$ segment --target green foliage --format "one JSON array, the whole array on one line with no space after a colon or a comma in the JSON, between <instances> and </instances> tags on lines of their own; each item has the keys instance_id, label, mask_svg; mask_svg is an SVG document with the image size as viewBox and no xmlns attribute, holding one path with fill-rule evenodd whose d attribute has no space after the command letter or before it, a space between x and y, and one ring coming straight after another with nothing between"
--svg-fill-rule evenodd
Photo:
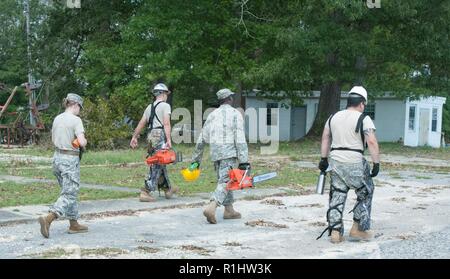
<instances>
[{"instance_id":1,"label":"green foliage","mask_svg":"<svg viewBox=\"0 0 450 279\"><path fill-rule=\"evenodd\" d=\"M92 100L86 99L84 105L84 109L81 116L84 121L85 130L89 148L114 148L119 144L119 140L130 137L131 133L131 129L125 121L125 117L124 108L120 99L118 96L113 96L107 100L100 97L95 98Z\"/></svg>"},{"instance_id":2,"label":"green foliage","mask_svg":"<svg viewBox=\"0 0 450 279\"><path fill-rule=\"evenodd\" d=\"M237 26L239 7L235 1L216 1L190 0L181 2L180 1L143 1L135 7L132 15L126 20L121 20L116 17L108 19L118 26L113 30L107 30L102 37L91 37L84 45L84 53L78 74L88 85L87 91L91 94L119 94L128 98L127 113L137 121L143 105L149 102L147 94L149 88L158 81L165 81L174 91L172 102L174 106L192 107L194 97L212 103L217 89L228 86L236 89L240 83L243 75L252 63L251 57L256 48L256 41L246 35ZM112 15L118 12L113 7L109 9Z\"/></svg>"},{"instance_id":3,"label":"green foliage","mask_svg":"<svg viewBox=\"0 0 450 279\"><path fill-rule=\"evenodd\" d=\"M62 98L69 92L77 92L101 107L92 109L85 119L89 122L91 143L96 147L111 147L117 145L111 137L124 137L117 125L126 115L137 122L151 98L147 92L156 81L165 81L173 92L170 101L174 107L192 108L194 99L204 100L205 106L214 104L216 89L228 87L239 92L256 88L263 90L258 94L277 99L275 92L284 91L294 104L301 104L301 99L312 90L322 90L325 95L347 90L355 83L361 83L368 89L371 97L386 91L394 92L399 97L437 94L434 92L448 92L450 87L448 75L450 62L448 21L450 13L450 1L440 0L382 1L381 9L368 9L362 0L298 0L294 1L186 0L118 1L99 0L82 2L82 9L68 9L59 1L31 1L32 66L35 77L43 80L49 91L50 110L44 114L47 125L59 111ZM0 3L0 80L10 87L25 82L27 71L26 40L24 32L23 0L5 0ZM320 125L337 104L331 102L319 106ZM99 115L109 115L115 119L100 121L105 125L114 124L111 129L95 124ZM25 100L23 93L12 106L19 106ZM325 90L329 84L336 84L334 92ZM1 93L0 104L8 95ZM116 100L114 104L101 104L109 101Z\"/></svg>"},{"instance_id":4,"label":"green foliage","mask_svg":"<svg viewBox=\"0 0 450 279\"><path fill-rule=\"evenodd\" d=\"M447 99L446 103L443 108L442 132L444 132L445 133L446 143L449 143L450 141L450 100L449 100L450 98L447 97Z\"/></svg>"}]
</instances>

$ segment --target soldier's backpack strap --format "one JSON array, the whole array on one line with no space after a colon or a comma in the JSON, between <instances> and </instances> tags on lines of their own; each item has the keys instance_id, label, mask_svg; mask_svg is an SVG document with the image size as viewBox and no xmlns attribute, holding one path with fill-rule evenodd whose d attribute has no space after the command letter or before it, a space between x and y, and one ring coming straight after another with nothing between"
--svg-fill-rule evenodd
<instances>
[{"instance_id":1,"label":"soldier's backpack strap","mask_svg":"<svg viewBox=\"0 0 450 279\"><path fill-rule=\"evenodd\" d=\"M331 114L329 118L328 123L330 133L330 137L332 138L331 125L331 120L334 115L335 114Z\"/></svg>"},{"instance_id":2,"label":"soldier's backpack strap","mask_svg":"<svg viewBox=\"0 0 450 279\"><path fill-rule=\"evenodd\" d=\"M153 128L153 121L156 116L156 120L161 124L161 127L154 128L157 129L163 129L163 125L158 116L156 113L156 109L159 104L163 102L161 101L154 105L152 104L150 116L148 121L149 125L148 128L150 132Z\"/></svg>"},{"instance_id":3,"label":"soldier's backpack strap","mask_svg":"<svg viewBox=\"0 0 450 279\"><path fill-rule=\"evenodd\" d=\"M359 116L355 130L355 133L357 133L359 132L360 134L363 146L363 152L366 147L367 149L367 144L365 142L365 136L363 130L363 121L364 119L367 115L363 113Z\"/></svg>"}]
</instances>

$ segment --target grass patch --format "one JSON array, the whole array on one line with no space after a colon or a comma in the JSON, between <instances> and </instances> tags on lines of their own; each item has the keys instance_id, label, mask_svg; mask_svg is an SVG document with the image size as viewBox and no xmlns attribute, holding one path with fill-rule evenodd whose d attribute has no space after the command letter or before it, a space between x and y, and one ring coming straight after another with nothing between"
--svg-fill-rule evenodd
<instances>
[{"instance_id":1,"label":"grass patch","mask_svg":"<svg viewBox=\"0 0 450 279\"><path fill-rule=\"evenodd\" d=\"M382 142L384 143L380 143L380 153L382 154L399 155L411 157L417 157L437 159L450 160L450 148L443 148L421 147L412 147L404 146L398 143Z\"/></svg>"},{"instance_id":2,"label":"grass patch","mask_svg":"<svg viewBox=\"0 0 450 279\"><path fill-rule=\"evenodd\" d=\"M273 155L260 155L261 144L250 144L249 149L252 166L252 175L256 175L274 171L279 174L276 178L256 184L256 188L288 187L294 190L303 190L317 182L318 170L300 167L291 163L313 155L317 155L317 161L320 157L320 141L303 140L294 142L279 142L279 151ZM90 150L85 153L81 165L81 182L83 183L142 188L149 169L144 163L146 149L142 143L140 149L123 149L102 151ZM188 165L190 157L194 149L194 144L181 144L176 146L176 150L182 152L185 162L167 166L172 184L180 188L180 195L189 195L201 192L210 192L215 189L217 180L213 165L209 160L209 148L205 150L201 169L202 173L196 182L185 182L180 174L180 170ZM13 161L0 163L0 173L35 178L43 178L56 180L52 172L51 163L27 161L23 162ZM436 149L428 147L422 147L416 148L406 147L396 143L380 143L382 153L403 155L409 157L414 156L450 159L450 149ZM421 170L425 172L431 172L450 173L450 167L440 167L413 165L386 164L381 167L390 172L391 178L402 179L397 171L404 170ZM40 194L33 198L37 203L53 202L59 191L58 187L54 186L55 190L45 190L48 185L42 184L29 186ZM52 157L53 150L36 147L31 148L3 149L0 152ZM41 191L55 193L47 199L37 197L43 195ZM132 193L115 193L121 197L125 195L135 195ZM430 179L424 176L420 179ZM90 192L90 196L97 196ZM87 190L82 188L82 193ZM98 194L99 197L105 194Z\"/></svg>"},{"instance_id":3,"label":"grass patch","mask_svg":"<svg viewBox=\"0 0 450 279\"><path fill-rule=\"evenodd\" d=\"M60 188L56 183L37 183L24 185L11 182L0 183L0 207L17 206L35 204L49 204L54 203L59 196ZM135 193L111 191L107 190L88 189L82 188L79 193L79 201L87 200L114 199L130 197L136 197Z\"/></svg>"},{"instance_id":4,"label":"grass patch","mask_svg":"<svg viewBox=\"0 0 450 279\"><path fill-rule=\"evenodd\" d=\"M143 246L138 246L137 249L146 253L156 253L160 251L160 249L151 247Z\"/></svg>"},{"instance_id":5,"label":"grass patch","mask_svg":"<svg viewBox=\"0 0 450 279\"><path fill-rule=\"evenodd\" d=\"M125 163L120 165L102 166L91 166L82 164L80 172L82 183L130 187L135 188L142 188L149 168L143 163L138 165ZM256 175L274 171L278 171L278 177L256 184L255 187L264 188L287 186L297 188L301 188L307 185L311 185L315 184L318 175L316 170L304 169L284 164L279 164L275 167L271 167L269 162L259 162L254 164L252 174ZM180 163L168 166L169 176L173 185L180 187L179 195L187 195L204 192L210 192L215 189L217 182L216 174L212 163L205 161L201 167L201 174L198 180L194 182L185 182L180 173L181 169L187 166L187 164ZM33 178L42 178L56 180L52 172L52 168L30 168L11 168L4 170L7 174Z\"/></svg>"},{"instance_id":6,"label":"grass patch","mask_svg":"<svg viewBox=\"0 0 450 279\"><path fill-rule=\"evenodd\" d=\"M389 176L394 179L401 179L403 178L399 173L395 172L389 172Z\"/></svg>"},{"instance_id":7,"label":"grass patch","mask_svg":"<svg viewBox=\"0 0 450 279\"><path fill-rule=\"evenodd\" d=\"M441 173L446 174L450 173L450 167L442 166L425 165L413 164L402 164L394 163L382 162L381 166L382 170L392 171L392 172L405 170L403 171L412 171L410 170L430 173Z\"/></svg>"},{"instance_id":8,"label":"grass patch","mask_svg":"<svg viewBox=\"0 0 450 279\"><path fill-rule=\"evenodd\" d=\"M53 155L54 151L53 149L50 149L37 146L24 146L26 147L10 148L11 149L5 148L0 148L0 153L15 154L20 154L33 156L37 156L50 157Z\"/></svg>"},{"instance_id":9,"label":"grass patch","mask_svg":"<svg viewBox=\"0 0 450 279\"><path fill-rule=\"evenodd\" d=\"M418 179L432 179L432 177L426 176L420 176L416 175L415 178Z\"/></svg>"}]
</instances>

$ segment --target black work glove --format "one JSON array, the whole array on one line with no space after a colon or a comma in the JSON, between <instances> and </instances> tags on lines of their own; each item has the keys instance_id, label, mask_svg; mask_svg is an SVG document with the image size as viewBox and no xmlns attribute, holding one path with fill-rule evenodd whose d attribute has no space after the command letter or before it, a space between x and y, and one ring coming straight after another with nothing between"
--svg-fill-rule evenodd
<instances>
[{"instance_id":1,"label":"black work glove","mask_svg":"<svg viewBox=\"0 0 450 279\"><path fill-rule=\"evenodd\" d=\"M326 157L322 157L319 163L318 168L323 172L325 172L328 168L329 164L328 162L328 158Z\"/></svg>"},{"instance_id":2,"label":"black work glove","mask_svg":"<svg viewBox=\"0 0 450 279\"><path fill-rule=\"evenodd\" d=\"M241 163L238 165L238 169L243 170L248 170L246 169L250 170L251 168L250 163Z\"/></svg>"},{"instance_id":3,"label":"black work glove","mask_svg":"<svg viewBox=\"0 0 450 279\"><path fill-rule=\"evenodd\" d=\"M380 163L374 163L373 166L371 173L371 175L369 176L373 177L377 176L379 172L380 167Z\"/></svg>"},{"instance_id":4,"label":"black work glove","mask_svg":"<svg viewBox=\"0 0 450 279\"><path fill-rule=\"evenodd\" d=\"M241 163L238 165L238 169L241 170L246 171L246 176L250 176L251 174L251 168L250 163Z\"/></svg>"}]
</instances>

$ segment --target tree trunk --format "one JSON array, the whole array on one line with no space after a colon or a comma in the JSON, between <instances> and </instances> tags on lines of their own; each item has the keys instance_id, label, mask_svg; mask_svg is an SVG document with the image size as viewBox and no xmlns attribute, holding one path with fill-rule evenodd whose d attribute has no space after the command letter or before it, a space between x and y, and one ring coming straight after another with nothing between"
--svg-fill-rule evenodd
<instances>
[{"instance_id":1,"label":"tree trunk","mask_svg":"<svg viewBox=\"0 0 450 279\"><path fill-rule=\"evenodd\" d=\"M240 82L236 82L235 85L236 88L235 93L236 93L234 97L234 102L233 106L236 108L240 108L245 109L245 100L246 99L242 98L242 83Z\"/></svg>"},{"instance_id":2,"label":"tree trunk","mask_svg":"<svg viewBox=\"0 0 450 279\"><path fill-rule=\"evenodd\" d=\"M341 91L340 89L340 85L338 81L333 81L323 85L321 89L318 107L318 111L316 115L315 119L311 128L307 133L306 137L315 139L320 138L326 121L330 115L335 113L339 110L340 102L340 95Z\"/></svg>"}]
</instances>

